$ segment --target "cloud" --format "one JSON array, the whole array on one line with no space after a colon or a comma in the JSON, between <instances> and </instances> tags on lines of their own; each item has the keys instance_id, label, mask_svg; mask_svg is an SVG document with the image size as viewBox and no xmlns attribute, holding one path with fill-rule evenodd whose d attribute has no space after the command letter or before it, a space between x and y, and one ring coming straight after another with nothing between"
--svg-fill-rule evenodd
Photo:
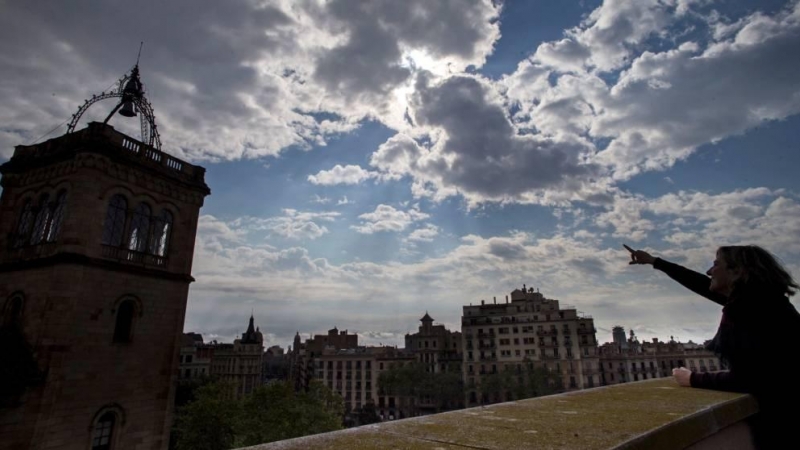
<instances>
[{"instance_id":1,"label":"cloud","mask_svg":"<svg viewBox=\"0 0 800 450\"><path fill-rule=\"evenodd\" d=\"M331 199L326 197L319 197L321 196L315 194L312 198L311 202L313 203L322 204L326 204L331 202Z\"/></svg>"},{"instance_id":2,"label":"cloud","mask_svg":"<svg viewBox=\"0 0 800 450\"><path fill-rule=\"evenodd\" d=\"M284 215L280 217L264 218L266 219L249 217L237 219L234 224L241 227L246 230L266 230L273 234L287 238L296 240L307 239L314 240L329 232L329 231L324 225L320 225L316 222L331 222L341 215L337 212L302 212L292 209L283 209Z\"/></svg>"},{"instance_id":3,"label":"cloud","mask_svg":"<svg viewBox=\"0 0 800 450\"><path fill-rule=\"evenodd\" d=\"M340 200L337 201L337 206L352 204L353 204L356 202L348 199L347 196L343 196Z\"/></svg>"},{"instance_id":4,"label":"cloud","mask_svg":"<svg viewBox=\"0 0 800 450\"><path fill-rule=\"evenodd\" d=\"M587 189L591 178L600 174L598 167L584 162L586 156L594 151L592 146L576 137L555 138L529 135L520 135L508 118L498 92L486 80L470 76L452 76L437 84L432 84L426 76L419 76L411 106L415 123L428 129L435 142L429 146L420 145L409 135L398 134L389 139L372 155L370 164L387 176L398 178L407 175L413 177L413 194L439 199L458 194L462 195L471 203L499 201L543 202L548 193L557 193L568 198Z\"/></svg>"},{"instance_id":5,"label":"cloud","mask_svg":"<svg viewBox=\"0 0 800 450\"><path fill-rule=\"evenodd\" d=\"M353 165L342 166L337 164L330 170L323 170L314 175L309 175L307 179L311 183L319 185L354 184L358 184L368 179L375 177L375 173L363 169L359 166Z\"/></svg>"},{"instance_id":6,"label":"cloud","mask_svg":"<svg viewBox=\"0 0 800 450\"><path fill-rule=\"evenodd\" d=\"M375 212L361 214L359 217L363 222L359 225L350 226L351 228L362 234L372 234L378 232L399 232L404 230L411 224L416 221L423 220L429 217L428 214L421 212L417 209L410 209L406 211L398 210L389 205L381 204L376 207Z\"/></svg>"},{"instance_id":7,"label":"cloud","mask_svg":"<svg viewBox=\"0 0 800 450\"><path fill-rule=\"evenodd\" d=\"M489 0L434 2L418 0L398 5L390 1L363 3L279 0L274 2L242 1L224 7L212 0L178 0L167 5L152 0L130 4L115 2L99 5L87 0L79 0L68 5L6 4L0 23L0 70L4 75L0 83L0 119L6 128L0 131L0 143L5 150L34 139L73 114L82 100L105 88L131 67L139 40L131 36L148 36L140 66L150 99L155 108L165 150L177 156L195 160L220 160L274 156L290 147L301 148L324 145L331 136L354 130L363 119L379 120L394 127L403 127L403 102L397 91L405 88L410 73L421 68L458 71L482 65L499 36L498 11ZM137 137L137 122L114 118L111 124ZM102 119L113 106L101 104L90 109L86 120ZM33 29L38 33L22 42L15 38ZM113 20L115 27L95 26ZM441 17L448 17L447 26L442 26ZM329 113L324 120L318 113Z\"/></svg>"},{"instance_id":8,"label":"cloud","mask_svg":"<svg viewBox=\"0 0 800 450\"><path fill-rule=\"evenodd\" d=\"M425 226L417 229L411 232L406 239L413 242L432 242L439 233L439 228L432 224L425 224Z\"/></svg>"},{"instance_id":9,"label":"cloud","mask_svg":"<svg viewBox=\"0 0 800 450\"><path fill-rule=\"evenodd\" d=\"M625 180L645 171L662 170L691 155L697 147L742 133L767 121L782 119L800 112L800 79L784 75L800 72L800 61L792 56L800 44L800 3L793 2L774 15L754 13L727 27L708 42L685 41L671 48L648 46L647 39L666 42L675 29L696 25L678 24L677 20L698 2L628 2L606 1L580 26L569 31L566 39L541 44L533 58L521 62L515 72L501 80L509 100L515 107L513 118L516 124L547 136L578 135L609 143L588 161L611 171L615 181ZM709 28L720 27L721 19L706 18ZM600 76L603 71L613 71L615 76Z\"/></svg>"}]
</instances>

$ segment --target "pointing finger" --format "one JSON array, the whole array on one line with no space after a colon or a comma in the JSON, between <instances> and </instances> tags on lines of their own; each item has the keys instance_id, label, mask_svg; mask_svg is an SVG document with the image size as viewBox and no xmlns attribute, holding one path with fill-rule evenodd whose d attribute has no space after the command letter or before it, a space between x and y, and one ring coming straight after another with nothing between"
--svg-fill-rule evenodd
<instances>
[{"instance_id":1,"label":"pointing finger","mask_svg":"<svg viewBox=\"0 0 800 450\"><path fill-rule=\"evenodd\" d=\"M633 254L636 251L634 250L630 247L625 244L623 244L623 247L629 251L629 252Z\"/></svg>"}]
</instances>

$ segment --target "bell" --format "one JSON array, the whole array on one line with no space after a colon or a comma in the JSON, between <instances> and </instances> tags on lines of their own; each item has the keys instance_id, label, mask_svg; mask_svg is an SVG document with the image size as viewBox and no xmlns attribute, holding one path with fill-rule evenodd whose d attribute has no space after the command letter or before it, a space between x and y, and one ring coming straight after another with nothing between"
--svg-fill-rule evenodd
<instances>
[{"instance_id":1,"label":"bell","mask_svg":"<svg viewBox=\"0 0 800 450\"><path fill-rule=\"evenodd\" d=\"M119 111L119 114L126 117L135 117L136 115L136 111L135 109L132 101L124 101L122 107Z\"/></svg>"}]
</instances>

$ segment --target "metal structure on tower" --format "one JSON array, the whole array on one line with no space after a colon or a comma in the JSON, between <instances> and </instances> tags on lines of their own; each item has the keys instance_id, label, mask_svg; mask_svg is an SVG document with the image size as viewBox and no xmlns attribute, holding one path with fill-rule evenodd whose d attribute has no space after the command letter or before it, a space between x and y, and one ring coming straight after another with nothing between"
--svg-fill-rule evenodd
<instances>
[{"instance_id":1,"label":"metal structure on tower","mask_svg":"<svg viewBox=\"0 0 800 450\"><path fill-rule=\"evenodd\" d=\"M84 113L92 106L100 101L112 98L120 99L117 104L106 118L103 123L107 123L116 112L125 117L134 117L140 113L141 141L157 150L161 150L161 143L155 120L155 116L151 105L145 96L144 86L140 79L138 63L138 56L136 64L129 73L120 78L117 88L111 91L93 95L90 99L86 100L72 117L68 125L67 133L73 133Z\"/></svg>"}]
</instances>

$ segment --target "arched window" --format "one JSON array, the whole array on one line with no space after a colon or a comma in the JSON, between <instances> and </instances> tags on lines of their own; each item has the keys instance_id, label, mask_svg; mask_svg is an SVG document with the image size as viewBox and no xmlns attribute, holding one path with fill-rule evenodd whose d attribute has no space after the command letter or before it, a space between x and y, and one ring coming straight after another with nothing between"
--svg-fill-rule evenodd
<instances>
[{"instance_id":1,"label":"arched window","mask_svg":"<svg viewBox=\"0 0 800 450\"><path fill-rule=\"evenodd\" d=\"M34 223L32 232L30 238L30 244L34 245L39 243L45 238L46 229L51 217L52 212L48 204L49 198L49 194L42 194L40 198Z\"/></svg>"},{"instance_id":2,"label":"arched window","mask_svg":"<svg viewBox=\"0 0 800 450\"><path fill-rule=\"evenodd\" d=\"M13 247L21 247L27 243L33 226L34 220L33 201L29 199L24 203L18 224L15 238L13 242Z\"/></svg>"},{"instance_id":3,"label":"arched window","mask_svg":"<svg viewBox=\"0 0 800 450\"><path fill-rule=\"evenodd\" d=\"M21 294L16 294L7 300L2 312L2 322L3 326L20 325L24 304L24 300Z\"/></svg>"},{"instance_id":4,"label":"arched window","mask_svg":"<svg viewBox=\"0 0 800 450\"><path fill-rule=\"evenodd\" d=\"M116 414L111 411L107 411L98 418L94 424L92 432L91 450L110 450L112 447L115 428L117 420Z\"/></svg>"},{"instance_id":5,"label":"arched window","mask_svg":"<svg viewBox=\"0 0 800 450\"><path fill-rule=\"evenodd\" d=\"M117 194L112 197L109 203L106 216L101 244L119 247L122 243L127 213L127 200L123 195Z\"/></svg>"},{"instance_id":6,"label":"arched window","mask_svg":"<svg viewBox=\"0 0 800 450\"><path fill-rule=\"evenodd\" d=\"M45 241L53 242L57 239L60 232L66 207L66 191L62 190L59 193L52 207L51 223L49 225Z\"/></svg>"},{"instance_id":7,"label":"arched window","mask_svg":"<svg viewBox=\"0 0 800 450\"><path fill-rule=\"evenodd\" d=\"M118 306L115 326L113 338L113 343L126 343L131 341L131 336L132 332L135 309L134 301L130 300L125 300Z\"/></svg>"},{"instance_id":8,"label":"arched window","mask_svg":"<svg viewBox=\"0 0 800 450\"><path fill-rule=\"evenodd\" d=\"M173 216L168 210L163 209L158 217L154 218L154 222L149 252L154 255L161 256L166 256L168 249L168 245L172 227L173 225Z\"/></svg>"},{"instance_id":9,"label":"arched window","mask_svg":"<svg viewBox=\"0 0 800 450\"><path fill-rule=\"evenodd\" d=\"M151 211L149 206L144 203L140 203L134 212L132 220L128 244L128 249L139 252L146 252L148 249L148 242L150 223L150 219Z\"/></svg>"}]
</instances>

